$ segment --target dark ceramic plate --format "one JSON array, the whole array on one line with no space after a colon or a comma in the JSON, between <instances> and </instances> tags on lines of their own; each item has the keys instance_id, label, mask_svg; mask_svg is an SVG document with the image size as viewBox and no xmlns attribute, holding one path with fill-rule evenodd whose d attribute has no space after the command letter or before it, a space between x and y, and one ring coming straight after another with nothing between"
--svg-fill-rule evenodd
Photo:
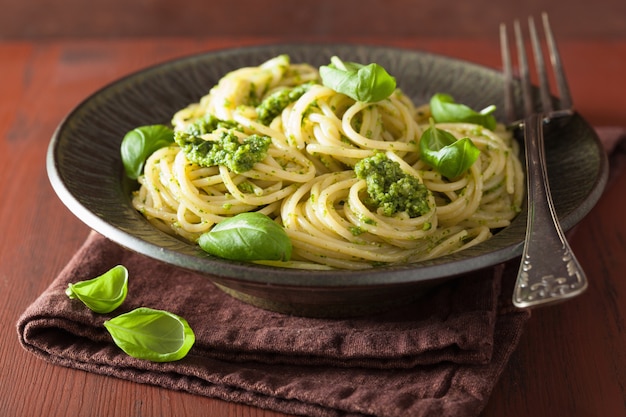
<instances>
[{"instance_id":1,"label":"dark ceramic plate","mask_svg":"<svg viewBox=\"0 0 626 417\"><path fill-rule=\"evenodd\" d=\"M418 104L424 103L436 92L448 92L458 101L479 109L494 103L502 108L502 77L499 72L469 63L433 54L383 47L329 44L325 45L278 45L222 50L185 58L149 68L124 78L98 91L75 108L59 126L50 143L47 160L49 178L58 196L77 217L96 231L123 246L145 255L206 276L228 293L261 307L294 314L318 316L344 316L382 309L411 300L424 289L448 279L520 257L527 215L524 211L515 221L488 241L462 252L424 263L377 268L366 271L306 271L260 266L210 257L193 244L183 242L154 228L130 205L130 193L138 185L124 178L119 148L122 137L129 130L140 125L169 122L175 111L199 99L227 72L243 66L255 66L279 54L288 53L293 62L306 62L316 65L326 64L333 54L345 60L364 63L378 62L397 78L399 87ZM564 126L548 130L546 140L550 181L558 215L565 230L570 229L588 213L601 195L607 176L607 164L604 152L594 130L577 114Z\"/></svg>"}]
</instances>

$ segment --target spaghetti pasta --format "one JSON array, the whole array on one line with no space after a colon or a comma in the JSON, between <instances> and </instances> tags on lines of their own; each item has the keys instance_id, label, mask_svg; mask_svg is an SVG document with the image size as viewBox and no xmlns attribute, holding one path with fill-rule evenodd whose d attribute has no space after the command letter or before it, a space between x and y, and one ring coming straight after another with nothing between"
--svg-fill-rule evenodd
<instances>
[{"instance_id":1,"label":"spaghetti pasta","mask_svg":"<svg viewBox=\"0 0 626 417\"><path fill-rule=\"evenodd\" d=\"M358 102L321 84L318 69L306 64L292 64L287 56L279 56L256 67L241 68L226 75L204 97L173 115L172 124L175 131L185 131L207 115L236 123L240 128L231 133L241 140L252 134L272 138L266 155L250 169L239 173L222 165L206 166L191 162L178 144L159 149L148 158L132 201L135 208L157 227L193 242L219 222L242 212L256 211L266 214L284 227L293 245L292 261L275 263L284 267L361 269L387 264L415 262L440 256L475 245L491 237L494 230L507 226L520 210L524 191L524 181L515 140L500 126L494 131L470 123L441 123L434 125L459 139L469 137L480 151L480 156L465 173L450 180L420 159L419 138L428 127L429 107L418 107L397 88L387 99L372 103ZM381 153L427 189L424 211L411 217L405 210L390 215L374 204L368 193L367 180L356 176L355 167L360 161ZM268 124L259 120L259 104L273 94L307 84L303 93L277 110ZM213 142L224 130L218 129L201 137Z\"/></svg>"}]
</instances>

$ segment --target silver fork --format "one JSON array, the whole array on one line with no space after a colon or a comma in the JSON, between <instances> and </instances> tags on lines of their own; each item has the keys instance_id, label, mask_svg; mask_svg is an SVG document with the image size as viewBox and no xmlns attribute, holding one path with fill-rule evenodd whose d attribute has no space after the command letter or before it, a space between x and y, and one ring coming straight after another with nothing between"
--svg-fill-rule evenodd
<instances>
[{"instance_id":1,"label":"silver fork","mask_svg":"<svg viewBox=\"0 0 626 417\"><path fill-rule=\"evenodd\" d=\"M549 186L544 147L544 125L556 119L574 114L572 101L556 44L549 23L548 16L544 13L542 17L544 30L550 58L559 96L560 105L557 110L553 104L543 52L533 18L529 18L528 25L539 83L541 110L537 110L531 85L523 35L519 21L514 21L515 42L518 53L518 62L524 112L524 119L516 122L513 89L512 63L506 25L502 23L500 30L501 49L505 78L505 114L511 126L523 127L526 158L528 215L526 234L520 267L513 295L513 304L518 307L525 308L549 304L576 296L587 288L587 278L569 245L559 222L552 199Z\"/></svg>"}]
</instances>

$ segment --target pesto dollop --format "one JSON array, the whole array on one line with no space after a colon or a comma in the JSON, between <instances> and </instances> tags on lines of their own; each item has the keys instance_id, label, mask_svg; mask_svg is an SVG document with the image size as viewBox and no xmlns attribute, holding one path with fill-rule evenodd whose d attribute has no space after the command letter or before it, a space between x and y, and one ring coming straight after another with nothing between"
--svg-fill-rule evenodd
<instances>
[{"instance_id":1,"label":"pesto dollop","mask_svg":"<svg viewBox=\"0 0 626 417\"><path fill-rule=\"evenodd\" d=\"M309 90L313 83L306 83L304 84L290 88L286 88L275 92L264 99L256 108L258 121L264 125L269 125L273 119L277 116L291 103L296 101Z\"/></svg>"},{"instance_id":2,"label":"pesto dollop","mask_svg":"<svg viewBox=\"0 0 626 417\"><path fill-rule=\"evenodd\" d=\"M392 216L397 213L406 212L411 218L420 216L431 210L428 202L430 192L417 178L404 172L399 163L390 159L383 152L359 161L355 166L356 177L366 180L368 197L365 203L373 207L380 208L384 216Z\"/></svg>"},{"instance_id":3,"label":"pesto dollop","mask_svg":"<svg viewBox=\"0 0 626 417\"><path fill-rule=\"evenodd\" d=\"M198 136L214 132L216 129L221 128L227 130L235 130L243 133L243 127L235 121L220 119L212 115L207 115L196 120L186 128L186 132L194 136Z\"/></svg>"},{"instance_id":4,"label":"pesto dollop","mask_svg":"<svg viewBox=\"0 0 626 417\"><path fill-rule=\"evenodd\" d=\"M266 157L271 141L271 137L254 134L241 139L231 130L220 130L217 134L217 140L206 140L198 135L178 130L175 134L175 140L184 152L189 161L205 167L220 165L226 166L230 170L236 173L242 173L251 170L255 163L262 161Z\"/></svg>"},{"instance_id":5,"label":"pesto dollop","mask_svg":"<svg viewBox=\"0 0 626 417\"><path fill-rule=\"evenodd\" d=\"M242 139L234 132L240 132L241 128L237 123L220 120L211 116L193 123L186 131L176 131L173 138L181 148L189 161L205 167L221 165L238 174L251 170L255 163L260 162L266 157L272 139L268 136L251 135ZM210 133L215 133L216 140L207 140L201 136Z\"/></svg>"}]
</instances>

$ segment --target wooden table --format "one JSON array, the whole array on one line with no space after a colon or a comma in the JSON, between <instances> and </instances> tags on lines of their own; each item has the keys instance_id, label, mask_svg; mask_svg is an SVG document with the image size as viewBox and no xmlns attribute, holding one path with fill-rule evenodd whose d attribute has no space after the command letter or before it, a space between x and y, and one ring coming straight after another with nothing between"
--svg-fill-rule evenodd
<instances>
[{"instance_id":1,"label":"wooden table","mask_svg":"<svg viewBox=\"0 0 626 417\"><path fill-rule=\"evenodd\" d=\"M87 236L89 230L64 207L50 187L45 168L46 147L55 128L65 114L96 89L128 73L165 60L212 49L275 41L271 39L145 39L133 40L0 41L0 261L1 321L4 334L0 347L0 416L31 416L224 416L277 417L281 414L50 365L21 349L15 334L15 321L28 305L43 292ZM626 416L626 271L626 169L612 181L594 210L581 222L571 242L591 280L587 293L569 302L534 312L519 346L492 395L483 416ZM579 111L595 126L626 126L626 41L601 42L568 40L560 45ZM496 40L398 39L394 45L446 54L494 67L500 66Z\"/></svg>"}]
</instances>

